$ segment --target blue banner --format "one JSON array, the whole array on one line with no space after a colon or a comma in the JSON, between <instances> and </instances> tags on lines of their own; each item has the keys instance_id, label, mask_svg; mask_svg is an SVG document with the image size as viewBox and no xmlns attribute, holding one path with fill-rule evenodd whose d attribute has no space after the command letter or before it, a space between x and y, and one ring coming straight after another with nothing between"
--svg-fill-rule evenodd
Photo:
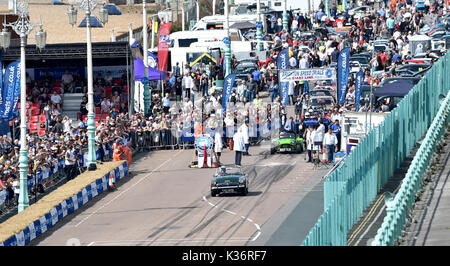
<instances>
[{"instance_id":1,"label":"blue banner","mask_svg":"<svg viewBox=\"0 0 450 266\"><path fill-rule=\"evenodd\" d=\"M278 54L277 61L277 68L281 70L288 69L289 65L289 49L284 49ZM289 103L289 96L288 94L289 82L281 82L280 85L280 89L281 105L288 105Z\"/></svg>"},{"instance_id":2,"label":"blue banner","mask_svg":"<svg viewBox=\"0 0 450 266\"><path fill-rule=\"evenodd\" d=\"M12 116L9 117L9 120L11 120L19 115L19 110L18 106L20 98L21 92L21 66L20 59L18 59L17 62L19 62L17 68L15 80L14 95L13 101Z\"/></svg>"},{"instance_id":3,"label":"blue banner","mask_svg":"<svg viewBox=\"0 0 450 266\"><path fill-rule=\"evenodd\" d=\"M14 101L17 72L20 71L19 66L19 60L10 64L7 68L5 72L5 78L3 96L3 101L0 112L0 117L4 119L12 119L14 106L13 107ZM19 91L20 89L20 83L19 85Z\"/></svg>"},{"instance_id":4,"label":"blue banner","mask_svg":"<svg viewBox=\"0 0 450 266\"><path fill-rule=\"evenodd\" d=\"M232 89L233 88L236 76L236 74L230 74L225 78L223 90L222 101L222 108L224 113L226 110L227 103L229 102L229 99L231 95Z\"/></svg>"},{"instance_id":5,"label":"blue banner","mask_svg":"<svg viewBox=\"0 0 450 266\"><path fill-rule=\"evenodd\" d=\"M346 92L348 83L349 71L349 70L350 48L345 48L339 53L338 60L337 82L338 99L338 103L340 104L344 104L345 102Z\"/></svg>"},{"instance_id":6,"label":"blue banner","mask_svg":"<svg viewBox=\"0 0 450 266\"><path fill-rule=\"evenodd\" d=\"M3 104L3 90L4 92L3 87L3 72L2 55L2 51L0 48L0 106L4 105ZM1 107L0 109L1 111Z\"/></svg>"},{"instance_id":7,"label":"blue banner","mask_svg":"<svg viewBox=\"0 0 450 266\"><path fill-rule=\"evenodd\" d=\"M360 107L361 88L361 86L363 78L363 71L359 71L356 76L355 93L355 102L356 112L358 112Z\"/></svg>"}]
</instances>

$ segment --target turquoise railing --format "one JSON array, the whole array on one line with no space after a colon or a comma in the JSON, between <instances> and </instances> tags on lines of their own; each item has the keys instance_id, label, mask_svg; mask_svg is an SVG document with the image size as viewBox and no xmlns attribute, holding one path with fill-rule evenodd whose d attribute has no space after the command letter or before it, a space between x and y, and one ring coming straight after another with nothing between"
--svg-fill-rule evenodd
<instances>
[{"instance_id":1,"label":"turquoise railing","mask_svg":"<svg viewBox=\"0 0 450 266\"><path fill-rule=\"evenodd\" d=\"M423 177L426 170L430 163L430 160L435 149L437 142L440 141L445 132L445 125L449 122L450 100L450 93L449 91L426 135L409 168L401 186L394 198L387 203L386 215L380 228L377 232L375 239L372 243L373 246L393 246L396 239L401 236L407 221L407 217L414 208L415 199L415 195L421 187L423 183Z\"/></svg>"},{"instance_id":2,"label":"turquoise railing","mask_svg":"<svg viewBox=\"0 0 450 266\"><path fill-rule=\"evenodd\" d=\"M393 111L385 117L384 121L377 127L372 129L351 152L335 171L331 173L324 183L324 212L303 242L303 246L347 246L347 235L349 230L362 214L364 209L371 203L388 179L400 165L417 142L425 133L430 126L440 107L440 100L446 95L450 88L450 75L449 68L450 52L435 63L419 83L410 91Z\"/></svg>"}]
</instances>

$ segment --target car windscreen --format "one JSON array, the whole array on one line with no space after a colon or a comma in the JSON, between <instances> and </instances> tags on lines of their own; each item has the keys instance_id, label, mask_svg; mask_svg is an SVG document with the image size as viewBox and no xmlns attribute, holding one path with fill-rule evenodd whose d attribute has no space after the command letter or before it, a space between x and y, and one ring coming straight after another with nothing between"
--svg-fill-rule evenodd
<instances>
[{"instance_id":1,"label":"car windscreen","mask_svg":"<svg viewBox=\"0 0 450 266\"><path fill-rule=\"evenodd\" d=\"M288 133L282 132L284 133L280 133L280 139L293 139L297 138L294 136L296 135L292 133Z\"/></svg>"}]
</instances>

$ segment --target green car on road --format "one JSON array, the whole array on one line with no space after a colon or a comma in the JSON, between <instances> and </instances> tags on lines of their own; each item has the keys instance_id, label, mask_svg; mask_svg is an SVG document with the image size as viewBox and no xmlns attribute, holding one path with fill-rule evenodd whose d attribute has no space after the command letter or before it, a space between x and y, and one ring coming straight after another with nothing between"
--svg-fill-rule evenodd
<instances>
[{"instance_id":1,"label":"green car on road","mask_svg":"<svg viewBox=\"0 0 450 266\"><path fill-rule=\"evenodd\" d=\"M280 132L279 137L275 139L272 139L271 148L271 154L273 154L277 152L285 152L289 153L292 152L296 153L300 153L303 151L304 147L304 139L300 137L296 134L292 132Z\"/></svg>"},{"instance_id":2,"label":"green car on road","mask_svg":"<svg viewBox=\"0 0 450 266\"><path fill-rule=\"evenodd\" d=\"M243 196L248 195L248 180L247 175L243 172L241 167L237 166L221 166L216 172L211 181L211 196L214 197L223 193L238 193Z\"/></svg>"}]
</instances>

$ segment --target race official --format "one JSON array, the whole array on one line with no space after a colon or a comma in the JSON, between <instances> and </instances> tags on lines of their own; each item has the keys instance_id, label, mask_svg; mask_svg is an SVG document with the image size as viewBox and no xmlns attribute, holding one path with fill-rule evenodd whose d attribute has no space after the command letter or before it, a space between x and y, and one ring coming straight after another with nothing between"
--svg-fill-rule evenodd
<instances>
[{"instance_id":1,"label":"race official","mask_svg":"<svg viewBox=\"0 0 450 266\"><path fill-rule=\"evenodd\" d=\"M132 161L132 157L131 142L128 142L126 146L125 144L124 151L125 155L127 160L128 168L130 167Z\"/></svg>"},{"instance_id":2,"label":"race official","mask_svg":"<svg viewBox=\"0 0 450 266\"><path fill-rule=\"evenodd\" d=\"M337 138L333 132L332 128L330 127L328 131L324 136L323 142L327 150L328 160L329 164L333 162L333 157L335 150L336 147L337 149L337 142L338 142Z\"/></svg>"},{"instance_id":3,"label":"race official","mask_svg":"<svg viewBox=\"0 0 450 266\"><path fill-rule=\"evenodd\" d=\"M244 140L245 150L242 155L249 156L248 150L249 148L249 126L248 128L249 120L247 119L246 118L244 123L239 129L242 133L243 138Z\"/></svg>"},{"instance_id":4,"label":"race official","mask_svg":"<svg viewBox=\"0 0 450 266\"><path fill-rule=\"evenodd\" d=\"M241 166L242 154L245 150L245 146L243 134L240 130L234 134L233 138L235 155L235 165L240 166Z\"/></svg>"},{"instance_id":5,"label":"race official","mask_svg":"<svg viewBox=\"0 0 450 266\"><path fill-rule=\"evenodd\" d=\"M223 147L222 138L222 134L218 131L215 132L214 141L214 152L215 150L217 160L217 164L220 165L220 161L221 153Z\"/></svg>"},{"instance_id":6,"label":"race official","mask_svg":"<svg viewBox=\"0 0 450 266\"><path fill-rule=\"evenodd\" d=\"M117 139L115 143L114 143L112 147L113 151L113 161L118 161L123 160L124 150L124 149L121 143L120 144L120 139Z\"/></svg>"}]
</instances>

